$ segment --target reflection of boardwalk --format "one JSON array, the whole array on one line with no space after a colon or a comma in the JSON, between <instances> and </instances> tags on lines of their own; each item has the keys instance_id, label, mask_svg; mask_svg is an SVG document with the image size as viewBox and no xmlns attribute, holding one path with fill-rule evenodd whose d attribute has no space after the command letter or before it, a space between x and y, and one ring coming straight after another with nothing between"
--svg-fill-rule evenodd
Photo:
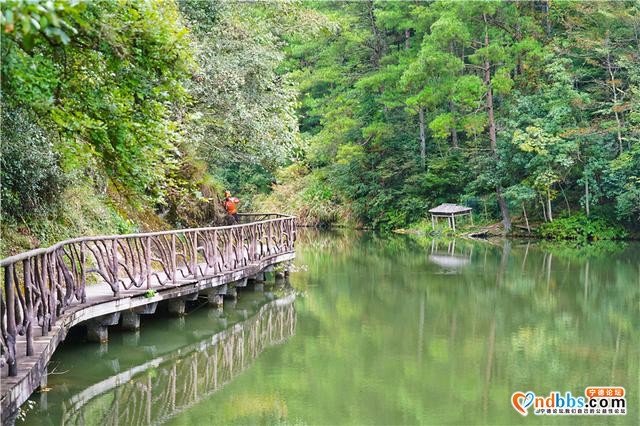
<instances>
[{"instance_id":1,"label":"reflection of boardwalk","mask_svg":"<svg viewBox=\"0 0 640 426\"><path fill-rule=\"evenodd\" d=\"M244 370L268 347L282 343L295 333L296 319L294 304L295 296L291 295L263 305L256 315L198 343L190 345L171 354L160 357L121 373L92 386L63 403L63 415L61 424L90 424L117 425L159 424L218 390Z\"/></svg>"}]
</instances>

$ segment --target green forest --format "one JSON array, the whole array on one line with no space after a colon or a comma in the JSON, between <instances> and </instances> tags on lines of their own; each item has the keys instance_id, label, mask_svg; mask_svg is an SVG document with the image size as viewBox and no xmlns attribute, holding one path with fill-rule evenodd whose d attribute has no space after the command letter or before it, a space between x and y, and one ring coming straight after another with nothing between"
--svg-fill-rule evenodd
<instances>
[{"instance_id":1,"label":"green forest","mask_svg":"<svg viewBox=\"0 0 640 426\"><path fill-rule=\"evenodd\" d=\"M77 236L223 224L222 194L226 188L241 199L241 211L269 211L295 214L302 225L363 227L385 230L427 227L429 209L446 202L472 206L478 224L500 223L507 234L526 220L536 225L540 236L552 238L619 238L638 235L640 224L640 4L636 1L465 1L333 1L241 2L182 0L1 0L1 66L2 154L0 162L3 255Z\"/></svg>"}]
</instances>

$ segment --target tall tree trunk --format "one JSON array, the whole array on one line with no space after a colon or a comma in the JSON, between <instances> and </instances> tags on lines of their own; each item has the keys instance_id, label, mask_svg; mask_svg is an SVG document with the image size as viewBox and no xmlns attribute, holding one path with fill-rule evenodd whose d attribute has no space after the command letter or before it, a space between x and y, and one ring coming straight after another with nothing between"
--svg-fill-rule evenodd
<instances>
[{"instance_id":1,"label":"tall tree trunk","mask_svg":"<svg viewBox=\"0 0 640 426\"><path fill-rule=\"evenodd\" d=\"M525 221L528 233L529 234L531 233L527 214L525 206L525 204L523 201L522 205L524 216Z\"/></svg>"},{"instance_id":2,"label":"tall tree trunk","mask_svg":"<svg viewBox=\"0 0 640 426\"><path fill-rule=\"evenodd\" d=\"M405 48L406 50L410 49L410 29L405 29Z\"/></svg>"},{"instance_id":3,"label":"tall tree trunk","mask_svg":"<svg viewBox=\"0 0 640 426\"><path fill-rule=\"evenodd\" d=\"M455 114L455 105L450 100L449 104L449 108L451 113L454 118L454 122L452 127L451 130L451 139L453 148L458 148L458 137L456 125Z\"/></svg>"},{"instance_id":4,"label":"tall tree trunk","mask_svg":"<svg viewBox=\"0 0 640 426\"><path fill-rule=\"evenodd\" d=\"M449 111L453 119L453 127L451 127L451 144L454 148L458 148L458 133L456 115L456 107L453 101L449 100ZM452 57L456 55L456 50L455 46L451 40L449 43L449 54L450 52ZM463 60L464 62L464 57Z\"/></svg>"},{"instance_id":5,"label":"tall tree trunk","mask_svg":"<svg viewBox=\"0 0 640 426\"><path fill-rule=\"evenodd\" d=\"M453 125L451 131L451 135L452 145L454 148L458 148L458 143L457 124L455 104L450 99L449 104L449 109L451 114L453 118ZM449 42L449 51L452 56L455 56L455 47L453 41ZM464 62L464 57L463 60Z\"/></svg>"},{"instance_id":6,"label":"tall tree trunk","mask_svg":"<svg viewBox=\"0 0 640 426\"><path fill-rule=\"evenodd\" d=\"M585 176L585 199L586 215L589 216L590 214L590 202L589 198L590 194L589 193L589 180L587 176Z\"/></svg>"},{"instance_id":7,"label":"tall tree trunk","mask_svg":"<svg viewBox=\"0 0 640 426\"><path fill-rule=\"evenodd\" d=\"M546 0L545 3L545 25L546 33L547 37L549 37L551 32L551 28L550 13L550 8L549 6L550 0Z\"/></svg>"},{"instance_id":8,"label":"tall tree trunk","mask_svg":"<svg viewBox=\"0 0 640 426\"><path fill-rule=\"evenodd\" d=\"M379 62L383 52L383 47L379 29L377 27L376 21L374 13L374 5L373 0L369 0L367 3L368 7L368 12L371 28L372 33L374 40L372 57L371 58L372 65L377 68L379 67Z\"/></svg>"},{"instance_id":9,"label":"tall tree trunk","mask_svg":"<svg viewBox=\"0 0 640 426\"><path fill-rule=\"evenodd\" d=\"M605 41L605 46L607 50L606 63L606 67L610 77L610 87L612 91L613 109L614 114L616 122L616 130L619 149L620 155L623 151L623 143L621 133L621 129L622 125L621 120L619 114L617 110L618 102L618 89L615 80L615 75L613 71L613 66L611 61L611 57L609 47L609 40L608 35Z\"/></svg>"},{"instance_id":10,"label":"tall tree trunk","mask_svg":"<svg viewBox=\"0 0 640 426\"><path fill-rule=\"evenodd\" d=\"M425 169L426 161L426 142L425 129L424 108L420 106L419 111L419 117L420 139L420 153L421 165L423 171Z\"/></svg>"},{"instance_id":11,"label":"tall tree trunk","mask_svg":"<svg viewBox=\"0 0 640 426\"><path fill-rule=\"evenodd\" d=\"M559 182L559 186L565 202L567 213L569 213L571 212L569 203L562 185Z\"/></svg>"},{"instance_id":12,"label":"tall tree trunk","mask_svg":"<svg viewBox=\"0 0 640 426\"><path fill-rule=\"evenodd\" d=\"M547 213L549 221L550 222L552 222L553 221L552 210L550 194L550 190L547 190Z\"/></svg>"},{"instance_id":13,"label":"tall tree trunk","mask_svg":"<svg viewBox=\"0 0 640 426\"><path fill-rule=\"evenodd\" d=\"M488 58L486 56L484 63L485 77L484 81L487 91L487 97L486 106L488 114L490 146L495 161L498 162L497 147L496 127L494 114L493 97L491 81L491 65ZM509 232L511 228L511 221L507 204L502 194L502 189L500 184L496 184L496 194L498 203L502 214L504 227L506 232ZM485 24L485 34L484 47L489 48L489 40L487 24L487 18L486 13L483 16Z\"/></svg>"}]
</instances>

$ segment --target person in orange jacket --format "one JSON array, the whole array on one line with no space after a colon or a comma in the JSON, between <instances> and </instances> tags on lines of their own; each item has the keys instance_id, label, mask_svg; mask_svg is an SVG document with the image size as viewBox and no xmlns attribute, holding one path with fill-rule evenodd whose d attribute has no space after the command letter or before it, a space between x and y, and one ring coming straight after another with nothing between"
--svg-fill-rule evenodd
<instances>
[{"instance_id":1,"label":"person in orange jacket","mask_svg":"<svg viewBox=\"0 0 640 426\"><path fill-rule=\"evenodd\" d=\"M234 224L238 223L238 213L237 206L241 201L237 198L231 196L231 191L225 191L225 196L224 207L227 213L231 218L232 223Z\"/></svg>"}]
</instances>

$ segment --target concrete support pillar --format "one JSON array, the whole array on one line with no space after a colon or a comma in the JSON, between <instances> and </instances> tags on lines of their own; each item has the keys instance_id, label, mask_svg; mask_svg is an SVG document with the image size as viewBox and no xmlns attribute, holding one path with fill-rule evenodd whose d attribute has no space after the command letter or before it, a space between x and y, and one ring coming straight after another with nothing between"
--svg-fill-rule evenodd
<instances>
[{"instance_id":1,"label":"concrete support pillar","mask_svg":"<svg viewBox=\"0 0 640 426\"><path fill-rule=\"evenodd\" d=\"M168 301L168 312L172 315L177 316L181 316L185 315L186 308L186 304L184 299L178 298L177 299L173 299Z\"/></svg>"},{"instance_id":2,"label":"concrete support pillar","mask_svg":"<svg viewBox=\"0 0 640 426\"><path fill-rule=\"evenodd\" d=\"M41 391L45 388L47 388L48 380L48 369L45 365L45 367L42 372L40 379L38 388L35 390Z\"/></svg>"},{"instance_id":3,"label":"concrete support pillar","mask_svg":"<svg viewBox=\"0 0 640 426\"><path fill-rule=\"evenodd\" d=\"M225 295L227 298L236 299L237 299L237 289L234 287L229 287Z\"/></svg>"},{"instance_id":4,"label":"concrete support pillar","mask_svg":"<svg viewBox=\"0 0 640 426\"><path fill-rule=\"evenodd\" d=\"M145 315L151 314L155 313L157 306L157 302L141 306L138 307L133 309L133 310L136 314Z\"/></svg>"},{"instance_id":5,"label":"concrete support pillar","mask_svg":"<svg viewBox=\"0 0 640 426\"><path fill-rule=\"evenodd\" d=\"M140 329L140 315L132 311L126 311L122 313L122 320L121 325L124 330L134 331Z\"/></svg>"},{"instance_id":6,"label":"concrete support pillar","mask_svg":"<svg viewBox=\"0 0 640 426\"><path fill-rule=\"evenodd\" d=\"M96 342L103 343L108 341L108 326L117 324L120 318L120 312L115 313L92 319L86 322L87 334L87 340L91 342Z\"/></svg>"},{"instance_id":7,"label":"concrete support pillar","mask_svg":"<svg viewBox=\"0 0 640 426\"><path fill-rule=\"evenodd\" d=\"M224 301L224 295L215 293L216 292L208 292L207 297L208 305L219 308L223 307Z\"/></svg>"},{"instance_id":8,"label":"concrete support pillar","mask_svg":"<svg viewBox=\"0 0 640 426\"><path fill-rule=\"evenodd\" d=\"M222 309L224 302L224 296L228 291L227 285L217 287L208 289L203 292L204 295L206 295L208 305L215 308Z\"/></svg>"},{"instance_id":9,"label":"concrete support pillar","mask_svg":"<svg viewBox=\"0 0 640 426\"><path fill-rule=\"evenodd\" d=\"M87 324L87 340L90 342L99 343L103 343L108 341L108 327L94 322L95 323Z\"/></svg>"},{"instance_id":10,"label":"concrete support pillar","mask_svg":"<svg viewBox=\"0 0 640 426\"><path fill-rule=\"evenodd\" d=\"M109 328L105 325L93 323L91 324L87 324L87 340L90 342L99 343L103 343L109 341Z\"/></svg>"},{"instance_id":11,"label":"concrete support pillar","mask_svg":"<svg viewBox=\"0 0 640 426\"><path fill-rule=\"evenodd\" d=\"M185 295L181 298L186 301L193 301L197 300L198 296L198 292L197 291L195 292Z\"/></svg>"}]
</instances>

